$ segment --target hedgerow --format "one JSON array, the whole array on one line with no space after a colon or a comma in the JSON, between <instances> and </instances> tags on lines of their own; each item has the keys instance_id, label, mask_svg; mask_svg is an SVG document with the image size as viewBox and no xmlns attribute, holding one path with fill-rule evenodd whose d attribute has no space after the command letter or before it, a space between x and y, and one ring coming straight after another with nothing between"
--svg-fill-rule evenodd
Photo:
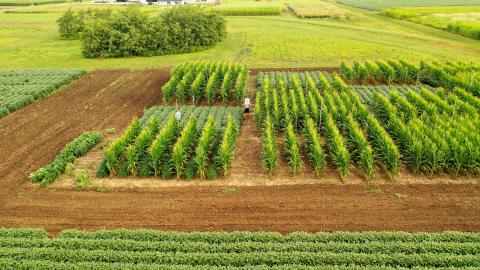
<instances>
[{"instance_id":1,"label":"hedgerow","mask_svg":"<svg viewBox=\"0 0 480 270\"><path fill-rule=\"evenodd\" d=\"M223 39L226 35L226 19L219 14L208 9L189 6L176 7L166 10L155 17L150 16L136 7L132 6L126 9L83 17L73 14L74 19L66 20L68 14L63 15L59 22L61 34L66 33L65 29L73 28L77 25L82 25L81 29L73 32L75 37L80 30L80 37L82 41L82 53L86 58L111 57L144 56L174 54L192 52L210 47ZM79 17L78 21L74 17Z\"/></svg>"}]
</instances>

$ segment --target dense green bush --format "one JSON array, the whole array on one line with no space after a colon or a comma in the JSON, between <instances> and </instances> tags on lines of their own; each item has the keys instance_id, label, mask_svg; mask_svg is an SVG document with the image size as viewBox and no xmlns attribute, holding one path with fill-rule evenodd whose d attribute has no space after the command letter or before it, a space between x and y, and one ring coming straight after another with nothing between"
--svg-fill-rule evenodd
<instances>
[{"instance_id":1,"label":"dense green bush","mask_svg":"<svg viewBox=\"0 0 480 270\"><path fill-rule=\"evenodd\" d=\"M108 19L113 12L109 9L100 9L94 10L90 9L86 10L82 10L75 12L70 9L57 19L59 29L59 33L62 38L79 38L81 33L85 30L85 24L88 19L97 19L101 18L104 19Z\"/></svg>"},{"instance_id":2,"label":"dense green bush","mask_svg":"<svg viewBox=\"0 0 480 270\"><path fill-rule=\"evenodd\" d=\"M226 22L224 17L215 12L197 7L183 6L170 9L156 17L150 17L137 7L131 7L108 15L92 16L88 20L84 20L85 24L81 37L83 44L83 55L88 58L105 57L147 56L194 52L213 45L220 41L226 34ZM74 19L64 21L71 21L75 24L69 27L63 26L64 30L81 28L81 24L77 24Z\"/></svg>"}]
</instances>

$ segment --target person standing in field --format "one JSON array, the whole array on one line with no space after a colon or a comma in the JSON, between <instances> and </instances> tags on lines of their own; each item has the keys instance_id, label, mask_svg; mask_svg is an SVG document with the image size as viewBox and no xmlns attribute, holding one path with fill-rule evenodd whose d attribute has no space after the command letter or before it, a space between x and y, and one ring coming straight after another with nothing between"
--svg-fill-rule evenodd
<instances>
[{"instance_id":1,"label":"person standing in field","mask_svg":"<svg viewBox=\"0 0 480 270\"><path fill-rule=\"evenodd\" d=\"M176 121L180 121L182 117L182 115L178 108L177 107L175 114L175 118L178 120Z\"/></svg>"},{"instance_id":2,"label":"person standing in field","mask_svg":"<svg viewBox=\"0 0 480 270\"><path fill-rule=\"evenodd\" d=\"M245 118L245 114L248 114L250 111L250 105L251 105L249 97L246 97L244 101L244 105L243 103L244 109L244 120Z\"/></svg>"}]
</instances>

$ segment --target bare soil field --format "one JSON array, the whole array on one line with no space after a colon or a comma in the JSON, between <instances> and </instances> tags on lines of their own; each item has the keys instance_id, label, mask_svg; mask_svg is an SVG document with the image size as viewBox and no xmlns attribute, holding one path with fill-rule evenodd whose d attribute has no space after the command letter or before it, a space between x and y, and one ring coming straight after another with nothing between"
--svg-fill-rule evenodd
<instances>
[{"instance_id":1,"label":"bare soil field","mask_svg":"<svg viewBox=\"0 0 480 270\"><path fill-rule=\"evenodd\" d=\"M153 189L149 186L137 187L126 184L119 188L101 185L85 189L57 186L42 188L29 182L27 177L29 173L49 162L64 145L84 130L103 130L114 127L118 134L127 126L133 116L141 116L143 109L161 103L160 87L168 78L168 72L159 70L136 71L120 70L94 71L70 85L64 90L0 119L0 227L44 227L52 233L68 228L78 228L92 230L107 228L152 228L164 230L194 231L223 230L279 231L284 233L301 230L306 231L368 231L372 230L435 231L451 230L480 231L480 189L475 178L465 181L454 180L443 183L444 178L433 178L421 184L406 181L402 184L381 181L374 185L352 181L344 184L335 178L331 181L315 181L305 176L306 183L292 179L278 185L270 185L274 180L259 179L265 183L254 183L265 174L254 150L259 143L253 119L248 119L243 126L231 174L228 178L209 185L203 186L187 181L184 187L166 187ZM277 180L286 179L287 172L279 172ZM240 181L250 181L251 185L241 186Z\"/></svg>"}]
</instances>

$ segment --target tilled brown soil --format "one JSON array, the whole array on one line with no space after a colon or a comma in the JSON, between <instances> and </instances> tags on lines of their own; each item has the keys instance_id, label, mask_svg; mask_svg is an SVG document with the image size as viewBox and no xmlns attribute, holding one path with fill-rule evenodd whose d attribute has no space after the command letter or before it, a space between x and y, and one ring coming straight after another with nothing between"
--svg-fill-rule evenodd
<instances>
[{"instance_id":1,"label":"tilled brown soil","mask_svg":"<svg viewBox=\"0 0 480 270\"><path fill-rule=\"evenodd\" d=\"M166 230L194 231L201 230L261 230L286 232L297 231L335 231L340 230L359 231L380 230L435 231L449 230L480 231L480 190L478 185L460 184L385 184L370 186L365 184L337 185L320 184L306 185L236 187L174 187L158 189L87 190L40 188L30 183L27 178L28 173L49 162L64 145L84 130L102 130L115 127L120 133L128 124L133 116L140 116L144 109L160 102L160 86L167 80L168 72L155 70L139 71L116 70L112 71L96 71L75 82L62 91L47 98L36 102L0 120L0 226L15 227L44 227L52 233L68 228L79 228L91 230L107 228L152 228ZM244 140L238 151L231 176L247 177L243 172L255 173L259 165L254 163L259 153L250 153L258 141ZM254 126L246 124L244 132L254 133Z\"/></svg>"}]
</instances>

